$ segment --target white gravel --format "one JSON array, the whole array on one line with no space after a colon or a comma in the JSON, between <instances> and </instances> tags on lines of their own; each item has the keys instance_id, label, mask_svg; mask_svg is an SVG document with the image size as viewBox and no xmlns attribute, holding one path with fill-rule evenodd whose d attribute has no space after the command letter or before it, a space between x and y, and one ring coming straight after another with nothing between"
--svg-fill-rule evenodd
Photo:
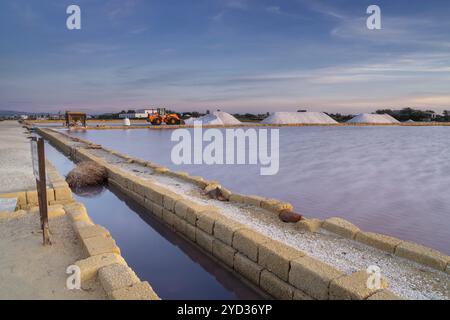
<instances>
[{"instance_id":1,"label":"white gravel","mask_svg":"<svg viewBox=\"0 0 450 320\"><path fill-rule=\"evenodd\" d=\"M194 121L201 121L203 126L204 125L239 125L242 123L232 115L226 112L218 111L211 113L202 117L196 118L190 118L185 121L186 126L187 125L194 125Z\"/></svg>"},{"instance_id":2,"label":"white gravel","mask_svg":"<svg viewBox=\"0 0 450 320\"><path fill-rule=\"evenodd\" d=\"M400 122L391 116L387 114L360 114L347 121L349 123L364 123L383 124L389 124L400 123Z\"/></svg>"},{"instance_id":3,"label":"white gravel","mask_svg":"<svg viewBox=\"0 0 450 320\"><path fill-rule=\"evenodd\" d=\"M274 112L260 123L267 124L337 124L337 122L325 113L321 112Z\"/></svg>"}]
</instances>

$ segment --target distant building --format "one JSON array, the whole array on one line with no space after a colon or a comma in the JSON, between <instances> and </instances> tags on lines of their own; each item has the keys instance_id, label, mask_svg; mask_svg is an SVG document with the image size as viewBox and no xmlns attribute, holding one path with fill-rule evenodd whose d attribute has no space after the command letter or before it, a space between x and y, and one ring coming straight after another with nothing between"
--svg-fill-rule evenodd
<instances>
[{"instance_id":1,"label":"distant building","mask_svg":"<svg viewBox=\"0 0 450 320\"><path fill-rule=\"evenodd\" d=\"M137 110L133 113L123 113L119 114L119 118L127 118L132 119L147 118L149 114L152 114L157 112L157 111L156 107L155 109L145 109Z\"/></svg>"}]
</instances>

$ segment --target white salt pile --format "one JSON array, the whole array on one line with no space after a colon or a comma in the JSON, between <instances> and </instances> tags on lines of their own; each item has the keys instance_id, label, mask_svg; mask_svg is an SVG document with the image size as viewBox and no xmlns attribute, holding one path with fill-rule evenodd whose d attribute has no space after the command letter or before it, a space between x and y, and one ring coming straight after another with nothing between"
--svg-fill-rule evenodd
<instances>
[{"instance_id":1,"label":"white salt pile","mask_svg":"<svg viewBox=\"0 0 450 320\"><path fill-rule=\"evenodd\" d=\"M321 112L273 112L268 118L264 119L261 123L268 124L337 124L337 122L325 113Z\"/></svg>"},{"instance_id":2,"label":"white salt pile","mask_svg":"<svg viewBox=\"0 0 450 320\"><path fill-rule=\"evenodd\" d=\"M387 114L360 114L346 122L351 123L363 123L380 124L384 124L399 123L399 121Z\"/></svg>"},{"instance_id":3,"label":"white salt pile","mask_svg":"<svg viewBox=\"0 0 450 320\"><path fill-rule=\"evenodd\" d=\"M193 125L195 120L196 121L201 121L203 125L239 125L242 123L232 115L226 112L218 111L211 113L204 116L197 118L193 118L193 117L186 120L185 119L185 124L188 125Z\"/></svg>"}]
</instances>

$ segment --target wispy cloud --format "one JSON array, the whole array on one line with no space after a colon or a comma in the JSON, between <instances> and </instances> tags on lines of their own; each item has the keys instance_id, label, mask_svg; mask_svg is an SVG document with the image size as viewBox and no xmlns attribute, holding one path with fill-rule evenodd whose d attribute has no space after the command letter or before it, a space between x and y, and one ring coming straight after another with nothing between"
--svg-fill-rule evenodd
<instances>
[{"instance_id":1,"label":"wispy cloud","mask_svg":"<svg viewBox=\"0 0 450 320\"><path fill-rule=\"evenodd\" d=\"M109 0L106 5L105 8L106 13L109 18L109 19L113 20L121 18L127 17L133 14L137 8L137 7L140 2L140 0Z\"/></svg>"}]
</instances>

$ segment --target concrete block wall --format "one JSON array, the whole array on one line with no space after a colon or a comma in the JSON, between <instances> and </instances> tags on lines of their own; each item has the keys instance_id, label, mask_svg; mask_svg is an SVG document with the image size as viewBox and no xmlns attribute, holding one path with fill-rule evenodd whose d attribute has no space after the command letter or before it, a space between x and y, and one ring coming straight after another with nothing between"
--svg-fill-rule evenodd
<instances>
[{"instance_id":1,"label":"concrete block wall","mask_svg":"<svg viewBox=\"0 0 450 320\"><path fill-rule=\"evenodd\" d=\"M394 297L395 295L383 288L361 292L361 286L367 285L360 272L350 275L344 274L333 267L313 258L294 248L269 238L221 214L213 207L198 204L150 181L138 178L94 156L87 149L75 148L69 152L77 161L85 160L96 161L107 169L109 182L146 209L148 213L159 219L187 239L228 267L275 298L280 299L367 299L377 294L380 298L384 296ZM231 194L230 201L254 205L276 213L284 209L290 209L290 205L277 200L251 196L235 195ZM46 135L57 146L61 144L67 145L69 137L62 138L61 134L55 134L46 130ZM110 241L105 245L114 253L115 245ZM185 174L169 173L182 179L187 179ZM347 225L339 221L339 226L344 229ZM343 235L350 236L351 232L344 231ZM387 294L381 296L380 290Z\"/></svg>"}]
</instances>

